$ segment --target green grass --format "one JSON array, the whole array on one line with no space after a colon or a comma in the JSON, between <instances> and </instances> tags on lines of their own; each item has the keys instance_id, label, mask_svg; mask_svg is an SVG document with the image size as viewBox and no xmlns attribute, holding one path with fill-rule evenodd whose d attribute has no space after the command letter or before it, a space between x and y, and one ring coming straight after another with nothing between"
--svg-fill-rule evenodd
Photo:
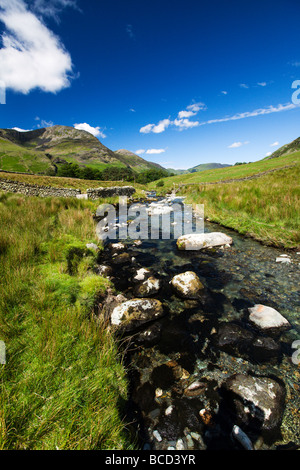
<instances>
[{"instance_id":1,"label":"green grass","mask_svg":"<svg viewBox=\"0 0 300 470\"><path fill-rule=\"evenodd\" d=\"M0 366L0 449L123 449L132 448L122 420L122 406L127 396L127 382L124 368L115 340L98 314L98 301L104 296L109 284L108 280L94 274L95 254L85 248L86 242L97 242L92 214L97 206L94 202L71 199L41 199L0 193L0 264L0 339L6 343L7 364Z\"/></svg>"},{"instance_id":2,"label":"green grass","mask_svg":"<svg viewBox=\"0 0 300 470\"><path fill-rule=\"evenodd\" d=\"M298 165L293 168L283 169L256 179L240 182L235 182L226 184L187 186L181 192L187 196L186 203L204 204L205 214L210 220L234 229L243 234L247 234L256 239L270 245L287 248L298 248L300 244L300 166Z\"/></svg>"},{"instance_id":3,"label":"green grass","mask_svg":"<svg viewBox=\"0 0 300 470\"><path fill-rule=\"evenodd\" d=\"M19 146L13 143L0 138L0 169L7 171L13 171L33 173L44 172L48 170L51 166L48 158L42 152L38 152L30 149Z\"/></svg>"},{"instance_id":4,"label":"green grass","mask_svg":"<svg viewBox=\"0 0 300 470\"><path fill-rule=\"evenodd\" d=\"M122 186L134 185L131 183L119 181L108 181L88 180L72 178L58 177L47 176L39 175L14 174L10 173L0 172L0 179L3 179L18 182L40 186L48 186L58 188L64 188L79 189L84 193L87 189L103 187ZM134 184L135 188L140 190L144 189L144 185Z\"/></svg>"},{"instance_id":5,"label":"green grass","mask_svg":"<svg viewBox=\"0 0 300 470\"><path fill-rule=\"evenodd\" d=\"M198 172L190 174L179 175L165 179L165 186L170 189L175 185L184 184L197 184L222 181L224 180L242 178L258 174L262 172L284 167L288 165L300 165L300 152L289 155L268 160L261 160L257 162L219 169L216 169ZM149 185L149 189L155 189L155 182Z\"/></svg>"}]
</instances>

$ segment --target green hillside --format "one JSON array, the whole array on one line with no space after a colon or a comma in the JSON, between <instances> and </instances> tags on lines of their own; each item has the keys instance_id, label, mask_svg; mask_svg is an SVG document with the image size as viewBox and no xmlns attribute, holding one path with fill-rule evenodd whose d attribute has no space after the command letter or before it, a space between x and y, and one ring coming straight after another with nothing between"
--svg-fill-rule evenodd
<instances>
[{"instance_id":1,"label":"green hillside","mask_svg":"<svg viewBox=\"0 0 300 470\"><path fill-rule=\"evenodd\" d=\"M155 168L160 169L164 169L161 165L151 162L145 160L141 157L125 149L121 149L116 151L115 152L115 153L118 157L122 163L123 163L127 166L129 166L136 171L140 172L146 170Z\"/></svg>"},{"instance_id":2,"label":"green hillside","mask_svg":"<svg viewBox=\"0 0 300 470\"><path fill-rule=\"evenodd\" d=\"M200 171L204 171L208 170L221 168L230 167L231 165L216 163L209 163L205 164L200 164L189 169L188 172L192 173Z\"/></svg>"},{"instance_id":3,"label":"green hillside","mask_svg":"<svg viewBox=\"0 0 300 470\"><path fill-rule=\"evenodd\" d=\"M15 171L33 173L47 173L51 168L53 172L57 172L57 167L62 164L67 163L75 163L82 167L90 167L101 171L109 166L115 166L124 168L129 167L136 171L141 171L159 167L159 165L147 161L138 156L126 151L113 152L112 150L102 144L98 139L88 132L65 126L54 126L52 127L26 132L21 132L11 129L0 129L0 169L6 171Z\"/></svg>"},{"instance_id":4,"label":"green hillside","mask_svg":"<svg viewBox=\"0 0 300 470\"><path fill-rule=\"evenodd\" d=\"M299 137L289 144L287 144L283 146L274 152L273 153L273 154L268 157L266 157L266 159L270 159L277 158L283 156L289 155L294 153L300 151L300 137Z\"/></svg>"},{"instance_id":5,"label":"green hillside","mask_svg":"<svg viewBox=\"0 0 300 470\"><path fill-rule=\"evenodd\" d=\"M24 172L33 173L43 173L47 171L51 167L51 163L44 153L25 148L14 143L4 139L0 137L0 169L8 171Z\"/></svg>"},{"instance_id":6,"label":"green hillside","mask_svg":"<svg viewBox=\"0 0 300 470\"><path fill-rule=\"evenodd\" d=\"M260 173L289 166L300 165L300 151L284 156L271 159L266 159L251 163L234 166L229 167L198 172L182 175L178 175L164 179L165 188L172 188L175 184L176 186L184 184L186 185L216 182L233 179L238 179L259 174ZM153 188L155 187L155 183L151 183L149 187Z\"/></svg>"}]
</instances>

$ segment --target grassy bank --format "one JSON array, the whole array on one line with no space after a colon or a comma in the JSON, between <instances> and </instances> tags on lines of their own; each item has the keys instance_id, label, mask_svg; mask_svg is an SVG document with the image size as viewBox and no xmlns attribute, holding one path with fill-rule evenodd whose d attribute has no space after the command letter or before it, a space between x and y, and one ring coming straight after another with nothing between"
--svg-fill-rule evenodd
<instances>
[{"instance_id":1,"label":"grassy bank","mask_svg":"<svg viewBox=\"0 0 300 470\"><path fill-rule=\"evenodd\" d=\"M0 264L0 339L6 343L7 363L0 366L0 449L125 449L130 447L121 417L122 405L127 395L127 383L124 370L115 341L101 320L92 314L98 301L104 294L109 285L107 280L94 274L95 254L86 249L86 242L97 242L92 214L96 207L91 202L68 199L41 199L0 193Z\"/></svg>"},{"instance_id":2,"label":"grassy bank","mask_svg":"<svg viewBox=\"0 0 300 470\"><path fill-rule=\"evenodd\" d=\"M180 193L188 197L185 202L195 204L205 204L205 214L210 220L236 230L240 233L249 235L254 238L265 243L284 248L296 248L300 246L300 166L277 171L253 180L225 184L185 186Z\"/></svg>"}]
</instances>

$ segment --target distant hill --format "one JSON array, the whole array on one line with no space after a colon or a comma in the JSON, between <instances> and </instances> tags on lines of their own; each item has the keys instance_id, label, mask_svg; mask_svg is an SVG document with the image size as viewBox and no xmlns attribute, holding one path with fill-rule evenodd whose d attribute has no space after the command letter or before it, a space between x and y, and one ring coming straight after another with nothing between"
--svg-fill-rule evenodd
<instances>
[{"instance_id":1,"label":"distant hill","mask_svg":"<svg viewBox=\"0 0 300 470\"><path fill-rule=\"evenodd\" d=\"M132 152L125 149L121 149L114 152L117 155L121 162L122 162L133 169L137 171L142 171L154 168L159 169L164 169L162 166L156 163L150 162L137 155Z\"/></svg>"},{"instance_id":2,"label":"distant hill","mask_svg":"<svg viewBox=\"0 0 300 470\"><path fill-rule=\"evenodd\" d=\"M140 157L129 152L123 151L114 152L110 149L102 144L98 139L91 134L85 131L76 129L72 127L55 125L57 126L35 130L27 132L21 132L11 129L0 129L0 169L8 171L14 171L36 173L46 173L50 168L56 169L58 164L67 163L76 163L83 167L86 166L101 170L110 165L122 167L129 167L137 171L141 171L145 169L160 167L154 163L148 162Z\"/></svg>"},{"instance_id":3,"label":"distant hill","mask_svg":"<svg viewBox=\"0 0 300 470\"><path fill-rule=\"evenodd\" d=\"M191 173L200 171L204 171L213 169L229 167L232 166L227 164L213 163L208 163L206 164L200 164L188 170Z\"/></svg>"},{"instance_id":4,"label":"distant hill","mask_svg":"<svg viewBox=\"0 0 300 470\"><path fill-rule=\"evenodd\" d=\"M196 166L189 169L185 170L178 169L176 170L169 168L168 169L169 172L174 174L175 175L181 175L198 172L201 171L205 171L213 169L228 167L232 165L225 164L213 163L207 163L205 164L200 164Z\"/></svg>"},{"instance_id":5,"label":"distant hill","mask_svg":"<svg viewBox=\"0 0 300 470\"><path fill-rule=\"evenodd\" d=\"M277 150L268 157L264 158L267 159L271 159L276 158L294 153L298 151L300 151L300 137L298 138L292 142L283 146Z\"/></svg>"}]
</instances>

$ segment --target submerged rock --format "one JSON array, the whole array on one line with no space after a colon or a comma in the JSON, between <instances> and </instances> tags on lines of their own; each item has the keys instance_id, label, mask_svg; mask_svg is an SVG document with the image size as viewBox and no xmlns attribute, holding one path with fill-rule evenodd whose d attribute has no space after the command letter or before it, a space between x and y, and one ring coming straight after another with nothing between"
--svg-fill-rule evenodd
<instances>
[{"instance_id":1,"label":"submerged rock","mask_svg":"<svg viewBox=\"0 0 300 470\"><path fill-rule=\"evenodd\" d=\"M287 319L283 317L280 313L273 308L259 304L258 304L251 308L248 309L249 313L249 321L255 325L255 326L264 331L274 331L278 332L290 329L291 326Z\"/></svg>"},{"instance_id":2,"label":"submerged rock","mask_svg":"<svg viewBox=\"0 0 300 470\"><path fill-rule=\"evenodd\" d=\"M262 336L258 336L246 329L233 323L228 323L224 322L219 325L218 331L214 338L215 346L219 349L231 355L239 357L240 356L258 363L263 363L279 358L281 350L280 345L275 342L273 338Z\"/></svg>"},{"instance_id":3,"label":"submerged rock","mask_svg":"<svg viewBox=\"0 0 300 470\"><path fill-rule=\"evenodd\" d=\"M153 277L150 277L146 280L136 288L136 296L139 297L150 297L156 295L159 291L161 286L159 280Z\"/></svg>"},{"instance_id":4,"label":"submerged rock","mask_svg":"<svg viewBox=\"0 0 300 470\"><path fill-rule=\"evenodd\" d=\"M256 362L260 363L265 362L272 361L272 359L278 359L281 353L281 348L279 344L275 342L273 338L267 337L257 337L253 342L251 348L251 358L255 360Z\"/></svg>"},{"instance_id":5,"label":"submerged rock","mask_svg":"<svg viewBox=\"0 0 300 470\"><path fill-rule=\"evenodd\" d=\"M146 348L152 347L160 341L161 335L162 326L160 322L156 322L144 330L140 332L135 335L134 336L133 340L136 345L145 347Z\"/></svg>"},{"instance_id":6,"label":"submerged rock","mask_svg":"<svg viewBox=\"0 0 300 470\"><path fill-rule=\"evenodd\" d=\"M111 318L111 324L121 329L126 332L131 331L145 324L155 320L163 316L164 312L161 302L155 299L133 299L125 302L115 308L112 313Z\"/></svg>"},{"instance_id":7,"label":"submerged rock","mask_svg":"<svg viewBox=\"0 0 300 470\"><path fill-rule=\"evenodd\" d=\"M195 300L199 300L203 294L205 289L199 278L195 273L191 271L187 271L187 272L174 276L172 280L171 279L171 284L174 289L179 296L185 299Z\"/></svg>"},{"instance_id":8,"label":"submerged rock","mask_svg":"<svg viewBox=\"0 0 300 470\"><path fill-rule=\"evenodd\" d=\"M219 232L212 232L214 233L191 234L185 235L178 238L177 242L177 246L179 250L198 250L215 247L222 246L230 246L233 242L232 238L223 233Z\"/></svg>"},{"instance_id":9,"label":"submerged rock","mask_svg":"<svg viewBox=\"0 0 300 470\"><path fill-rule=\"evenodd\" d=\"M112 257L112 264L117 265L123 265L131 263L131 256L126 252L122 252L124 253L118 254Z\"/></svg>"},{"instance_id":10,"label":"submerged rock","mask_svg":"<svg viewBox=\"0 0 300 470\"><path fill-rule=\"evenodd\" d=\"M214 339L217 348L232 355L236 355L245 354L249 352L251 345L253 341L254 337L253 333L240 326L233 323L228 323L224 322L219 325L218 332Z\"/></svg>"},{"instance_id":11,"label":"submerged rock","mask_svg":"<svg viewBox=\"0 0 300 470\"><path fill-rule=\"evenodd\" d=\"M132 281L136 283L136 282L145 281L149 276L150 278L151 273L148 269L144 268L139 268L141 269L138 269L133 277Z\"/></svg>"},{"instance_id":12,"label":"submerged rock","mask_svg":"<svg viewBox=\"0 0 300 470\"><path fill-rule=\"evenodd\" d=\"M239 374L235 374L225 381L223 385L227 399L226 403L229 407L231 412L234 416L234 420L244 429L250 429L256 431L264 431L268 433L278 431L283 417L285 396L285 387L278 382L268 377L254 377L249 375Z\"/></svg>"},{"instance_id":13,"label":"submerged rock","mask_svg":"<svg viewBox=\"0 0 300 470\"><path fill-rule=\"evenodd\" d=\"M126 251L127 248L125 244L121 242L117 243L111 243L109 246L110 249L112 253L118 253Z\"/></svg>"}]
</instances>

